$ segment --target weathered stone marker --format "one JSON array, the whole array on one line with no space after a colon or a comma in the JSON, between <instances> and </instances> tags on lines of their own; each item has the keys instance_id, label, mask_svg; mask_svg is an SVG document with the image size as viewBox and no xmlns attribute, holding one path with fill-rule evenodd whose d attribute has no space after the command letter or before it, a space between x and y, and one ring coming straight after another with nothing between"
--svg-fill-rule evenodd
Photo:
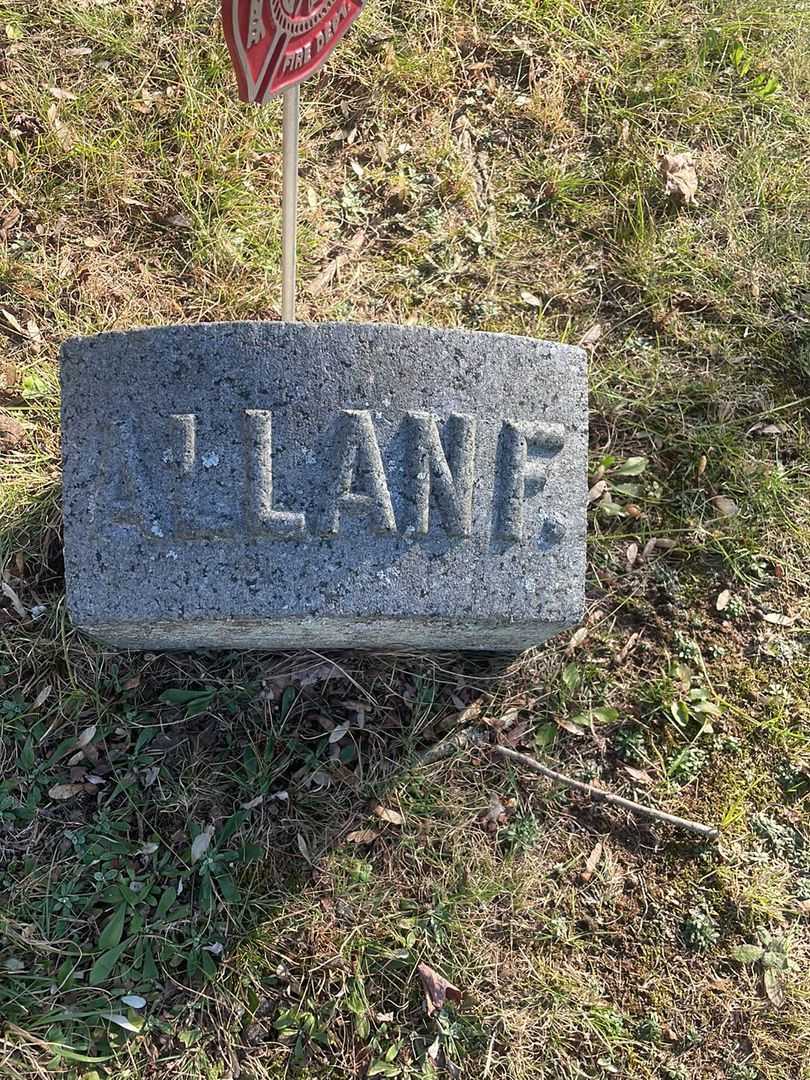
<instances>
[{"instance_id":1,"label":"weathered stone marker","mask_svg":"<svg viewBox=\"0 0 810 1080\"><path fill-rule=\"evenodd\" d=\"M504 335L385 326L243 323L175 327L110 334L68 342L61 355L67 605L75 625L115 645L137 648L246 647L523 649L580 620L584 591L587 410L585 356L581 349Z\"/></svg>"}]
</instances>

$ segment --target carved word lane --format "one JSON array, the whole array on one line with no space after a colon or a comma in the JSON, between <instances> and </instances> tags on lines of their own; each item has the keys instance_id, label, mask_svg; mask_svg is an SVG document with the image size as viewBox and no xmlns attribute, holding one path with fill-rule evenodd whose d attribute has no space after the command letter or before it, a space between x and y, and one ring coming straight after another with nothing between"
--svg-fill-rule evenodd
<instances>
[{"instance_id":1,"label":"carved word lane","mask_svg":"<svg viewBox=\"0 0 810 1080\"><path fill-rule=\"evenodd\" d=\"M450 414L443 423L433 412L406 411L391 445L398 448L399 458L386 465L371 410L340 409L325 437L317 485L307 509L279 503L276 494L276 475L283 476L287 451L274 452L274 412L248 408L234 418L241 462L236 483L240 488L241 517L229 539L240 536L277 541L302 541L311 537L336 538L345 527L347 518L358 519L374 536L420 540L439 528L449 540L470 538L475 526L474 499L478 497L478 418L462 413ZM525 544L540 534L545 523L541 511L530 511L529 499L543 490L552 461L564 447L565 429L561 424L506 418L499 422L497 451L484 487L489 504L480 520L497 542ZM100 476L102 489L112 494L112 523L140 528L147 539L191 540L212 538L211 530L189 521L188 507L172 507L171 529L144 511L149 484L131 421L120 421L113 427L112 440ZM219 453L201 446L197 414L173 414L166 420L170 449L163 454L162 465L198 491L220 463Z\"/></svg>"}]
</instances>

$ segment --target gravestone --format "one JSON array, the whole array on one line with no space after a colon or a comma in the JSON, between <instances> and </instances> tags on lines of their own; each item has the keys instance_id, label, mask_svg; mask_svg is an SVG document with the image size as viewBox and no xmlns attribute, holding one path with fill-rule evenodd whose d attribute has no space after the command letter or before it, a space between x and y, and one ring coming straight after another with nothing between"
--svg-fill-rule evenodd
<instances>
[{"instance_id":1,"label":"gravestone","mask_svg":"<svg viewBox=\"0 0 810 1080\"><path fill-rule=\"evenodd\" d=\"M75 625L112 645L136 648L385 648L521 650L580 620L584 594L587 408L585 355L581 349L508 335L376 325L240 323L187 326L107 334L66 343L61 358L66 580L69 613Z\"/></svg>"}]
</instances>

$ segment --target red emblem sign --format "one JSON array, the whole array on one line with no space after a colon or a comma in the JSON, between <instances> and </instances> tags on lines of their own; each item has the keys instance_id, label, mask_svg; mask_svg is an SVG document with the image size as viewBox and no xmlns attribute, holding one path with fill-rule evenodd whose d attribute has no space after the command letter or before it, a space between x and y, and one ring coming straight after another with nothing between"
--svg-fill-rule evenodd
<instances>
[{"instance_id":1,"label":"red emblem sign","mask_svg":"<svg viewBox=\"0 0 810 1080\"><path fill-rule=\"evenodd\" d=\"M260 103L301 82L319 69L362 10L363 0L223 0L222 7L224 30L239 84L240 97L245 101Z\"/></svg>"}]
</instances>

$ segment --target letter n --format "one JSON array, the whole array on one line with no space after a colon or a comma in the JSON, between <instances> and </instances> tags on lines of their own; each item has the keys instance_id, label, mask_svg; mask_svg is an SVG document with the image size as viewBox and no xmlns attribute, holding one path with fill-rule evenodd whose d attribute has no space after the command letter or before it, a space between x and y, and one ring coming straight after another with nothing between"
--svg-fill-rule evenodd
<instances>
[{"instance_id":1,"label":"letter n","mask_svg":"<svg viewBox=\"0 0 810 1080\"><path fill-rule=\"evenodd\" d=\"M431 499L432 495L448 535L454 537L469 537L472 529L473 492L475 477L476 421L473 417L462 414L452 414L448 419L445 430L446 454L440 437L436 418L431 414L423 412L409 412L406 417L407 429L407 474L409 486L408 494L413 506L413 527L416 535L425 536L429 533Z\"/></svg>"}]
</instances>

